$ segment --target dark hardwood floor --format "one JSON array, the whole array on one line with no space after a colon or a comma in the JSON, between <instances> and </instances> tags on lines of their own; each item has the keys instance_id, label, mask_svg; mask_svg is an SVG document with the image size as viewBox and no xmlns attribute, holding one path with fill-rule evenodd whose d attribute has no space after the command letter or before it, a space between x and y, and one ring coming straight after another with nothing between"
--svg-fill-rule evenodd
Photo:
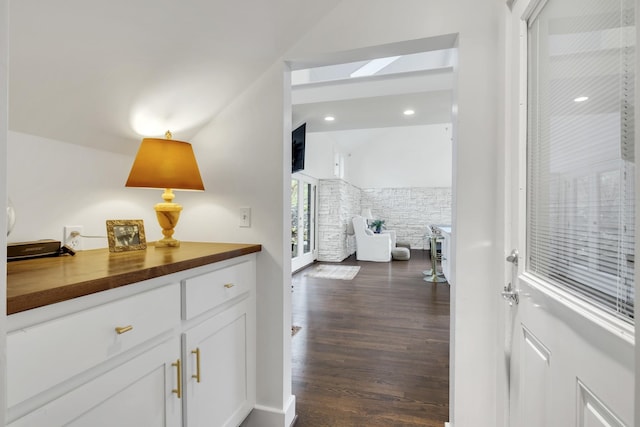
<instances>
[{"instance_id":1,"label":"dark hardwood floor","mask_svg":"<svg viewBox=\"0 0 640 427\"><path fill-rule=\"evenodd\" d=\"M423 281L422 271L429 268L428 252L412 250L410 261L393 261L389 263L357 262L353 256L339 265L361 265L358 275L351 281L305 277L306 269L293 275L293 325L302 327L292 338L293 372L293 392L296 396L297 418L296 427L399 426L443 426L448 419L449 355L449 284L431 284Z\"/></svg>"}]
</instances>

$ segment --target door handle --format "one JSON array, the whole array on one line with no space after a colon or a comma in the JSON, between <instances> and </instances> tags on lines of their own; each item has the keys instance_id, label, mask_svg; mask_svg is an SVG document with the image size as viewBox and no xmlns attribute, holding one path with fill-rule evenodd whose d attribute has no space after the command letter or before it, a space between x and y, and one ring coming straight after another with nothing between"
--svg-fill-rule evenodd
<instances>
[{"instance_id":1,"label":"door handle","mask_svg":"<svg viewBox=\"0 0 640 427\"><path fill-rule=\"evenodd\" d=\"M199 384L201 380L201 376L200 365L201 367L200 360L201 362L200 354L200 350L201 349L197 348L196 349L191 351L192 354L195 354L196 358L196 374L191 375L193 379L194 377Z\"/></svg>"},{"instance_id":2,"label":"door handle","mask_svg":"<svg viewBox=\"0 0 640 427\"><path fill-rule=\"evenodd\" d=\"M511 283L508 284L508 285L504 287L504 289L501 293L502 296L509 304L511 307L514 304L518 305L519 303L519 295L517 290L513 288Z\"/></svg>"},{"instance_id":3,"label":"door handle","mask_svg":"<svg viewBox=\"0 0 640 427\"><path fill-rule=\"evenodd\" d=\"M516 266L518 265L519 254L517 250L518 249L513 249L510 255L506 257L506 261L512 263Z\"/></svg>"},{"instance_id":4,"label":"door handle","mask_svg":"<svg viewBox=\"0 0 640 427\"><path fill-rule=\"evenodd\" d=\"M175 362L171 364L172 366L177 368L177 387L171 391L176 394L179 400L182 396L182 367L181 360L177 358L176 362Z\"/></svg>"},{"instance_id":5,"label":"door handle","mask_svg":"<svg viewBox=\"0 0 640 427\"><path fill-rule=\"evenodd\" d=\"M132 330L134 326L130 325L126 325L128 326L119 327L115 327L115 330L118 335L120 335Z\"/></svg>"}]
</instances>

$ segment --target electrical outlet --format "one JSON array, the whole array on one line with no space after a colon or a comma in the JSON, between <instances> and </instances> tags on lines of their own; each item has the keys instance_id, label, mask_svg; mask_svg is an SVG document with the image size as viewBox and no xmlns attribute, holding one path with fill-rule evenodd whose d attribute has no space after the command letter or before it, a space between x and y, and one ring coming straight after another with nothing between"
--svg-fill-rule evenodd
<instances>
[{"instance_id":1,"label":"electrical outlet","mask_svg":"<svg viewBox=\"0 0 640 427\"><path fill-rule=\"evenodd\" d=\"M251 208L247 207L244 207L240 208L240 227L251 227Z\"/></svg>"},{"instance_id":2,"label":"electrical outlet","mask_svg":"<svg viewBox=\"0 0 640 427\"><path fill-rule=\"evenodd\" d=\"M75 251L83 250L82 240L83 226L65 226L63 232L63 244L68 246Z\"/></svg>"}]
</instances>

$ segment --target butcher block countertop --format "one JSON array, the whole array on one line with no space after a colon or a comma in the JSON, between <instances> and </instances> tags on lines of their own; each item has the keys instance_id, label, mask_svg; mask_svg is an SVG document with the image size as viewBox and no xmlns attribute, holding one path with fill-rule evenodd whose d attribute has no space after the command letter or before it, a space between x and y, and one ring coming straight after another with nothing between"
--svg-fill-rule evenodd
<instances>
[{"instance_id":1,"label":"butcher block countertop","mask_svg":"<svg viewBox=\"0 0 640 427\"><path fill-rule=\"evenodd\" d=\"M145 250L112 253L107 249L80 251L74 256L67 255L7 262L7 314L12 314L90 294L107 290L197 267L261 251L261 244L209 243L182 242L180 248L157 248L150 246Z\"/></svg>"}]
</instances>

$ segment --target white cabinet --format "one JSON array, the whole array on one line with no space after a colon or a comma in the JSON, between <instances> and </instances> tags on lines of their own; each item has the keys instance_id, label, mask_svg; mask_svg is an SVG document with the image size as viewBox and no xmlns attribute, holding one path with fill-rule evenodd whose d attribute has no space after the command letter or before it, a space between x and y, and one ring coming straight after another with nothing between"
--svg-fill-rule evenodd
<instances>
[{"instance_id":1,"label":"white cabinet","mask_svg":"<svg viewBox=\"0 0 640 427\"><path fill-rule=\"evenodd\" d=\"M171 363L180 359L180 346L178 338L173 338L148 350L117 367L74 389L9 424L10 427L62 426L79 427L148 427L181 427L181 402L171 390L177 389L177 367Z\"/></svg>"},{"instance_id":2,"label":"white cabinet","mask_svg":"<svg viewBox=\"0 0 640 427\"><path fill-rule=\"evenodd\" d=\"M253 351L247 351L249 346L253 346L248 338L252 335L251 326L253 319L249 306L249 300L245 300L211 318L184 333L184 343L186 366L186 376L185 398L186 408L185 419L187 427L238 426L254 406L255 400Z\"/></svg>"},{"instance_id":3,"label":"white cabinet","mask_svg":"<svg viewBox=\"0 0 640 427\"><path fill-rule=\"evenodd\" d=\"M251 410L255 404L255 263L248 259L222 268L187 279L183 284L183 297L185 324L183 339L183 346L185 365L185 427L238 426Z\"/></svg>"},{"instance_id":4,"label":"white cabinet","mask_svg":"<svg viewBox=\"0 0 640 427\"><path fill-rule=\"evenodd\" d=\"M173 283L133 295L107 302L91 308L71 313L7 333L7 357L8 361L7 380L9 386L7 399L9 408L51 388L108 360L138 346L146 341L178 326L180 322L180 307L177 302L180 297L180 283ZM118 333L116 328L132 328L124 333Z\"/></svg>"},{"instance_id":5,"label":"white cabinet","mask_svg":"<svg viewBox=\"0 0 640 427\"><path fill-rule=\"evenodd\" d=\"M450 265L450 259L451 253L450 249L451 241L451 227L444 227L439 227L442 237L443 237L441 249L441 265L443 274L450 284L452 280L451 276Z\"/></svg>"},{"instance_id":6,"label":"white cabinet","mask_svg":"<svg viewBox=\"0 0 640 427\"><path fill-rule=\"evenodd\" d=\"M255 255L251 254L136 283L120 288L21 313L10 317L7 344L8 424L12 427L64 426L85 427L108 426L155 427L238 426L255 405L255 285Z\"/></svg>"},{"instance_id":7,"label":"white cabinet","mask_svg":"<svg viewBox=\"0 0 640 427\"><path fill-rule=\"evenodd\" d=\"M246 296L253 291L255 284L255 265L249 258L240 262L230 263L212 271L205 269L202 273L186 279L183 286L183 312L185 320L189 320L206 312L221 306L228 301L242 296Z\"/></svg>"}]
</instances>

